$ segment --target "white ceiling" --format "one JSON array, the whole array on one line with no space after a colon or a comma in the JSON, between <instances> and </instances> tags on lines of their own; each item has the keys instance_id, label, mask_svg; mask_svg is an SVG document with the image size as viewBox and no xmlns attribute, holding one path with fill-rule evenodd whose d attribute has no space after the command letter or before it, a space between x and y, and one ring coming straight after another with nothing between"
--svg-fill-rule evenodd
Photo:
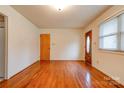
<instances>
[{"instance_id":1,"label":"white ceiling","mask_svg":"<svg viewBox=\"0 0 124 93\"><path fill-rule=\"evenodd\" d=\"M108 8L111 6L101 5L72 5L65 8L62 12L58 12L53 6L47 5L13 5L12 7L15 9L28 19L34 24L38 27L41 28L82 28L91 21L99 15Z\"/></svg>"}]
</instances>

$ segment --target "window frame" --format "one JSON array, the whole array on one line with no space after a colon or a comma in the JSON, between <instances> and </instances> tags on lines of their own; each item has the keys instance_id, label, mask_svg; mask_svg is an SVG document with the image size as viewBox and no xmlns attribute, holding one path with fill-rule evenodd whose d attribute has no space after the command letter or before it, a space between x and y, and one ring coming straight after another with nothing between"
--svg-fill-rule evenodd
<instances>
[{"instance_id":1,"label":"window frame","mask_svg":"<svg viewBox=\"0 0 124 93\"><path fill-rule=\"evenodd\" d=\"M124 32L120 32L122 31L120 30L122 25L121 22L121 16L124 15L124 11L122 11L113 16L108 18L104 21L99 24L99 37L98 38L99 42L98 46L100 50L110 51L115 52L123 52L124 54L124 50L121 49L121 35L124 34ZM101 31L100 27L101 25L106 23L114 19L117 18L118 22L117 27L117 31L118 29L117 33L114 33L107 35L100 36L100 29ZM109 48L101 48L100 43L101 43L101 39L103 39L105 37L115 36L113 35L117 35L117 49Z\"/></svg>"}]
</instances>

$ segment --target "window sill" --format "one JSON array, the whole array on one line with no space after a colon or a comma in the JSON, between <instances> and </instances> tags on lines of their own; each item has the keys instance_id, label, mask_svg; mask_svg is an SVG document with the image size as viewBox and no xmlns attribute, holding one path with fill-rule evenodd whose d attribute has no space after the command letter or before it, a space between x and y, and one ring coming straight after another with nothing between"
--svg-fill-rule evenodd
<instances>
[{"instance_id":1,"label":"window sill","mask_svg":"<svg viewBox=\"0 0 124 93\"><path fill-rule=\"evenodd\" d=\"M114 54L120 55L124 55L124 51L119 51L109 50L101 49L97 49L100 50L102 52Z\"/></svg>"}]
</instances>

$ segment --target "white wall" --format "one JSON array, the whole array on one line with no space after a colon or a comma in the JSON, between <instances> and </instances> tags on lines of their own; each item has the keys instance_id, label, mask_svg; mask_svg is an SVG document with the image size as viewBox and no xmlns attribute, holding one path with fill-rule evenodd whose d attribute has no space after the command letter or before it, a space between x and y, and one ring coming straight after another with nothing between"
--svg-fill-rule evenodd
<instances>
[{"instance_id":1,"label":"white wall","mask_svg":"<svg viewBox=\"0 0 124 93\"><path fill-rule=\"evenodd\" d=\"M93 47L92 54L93 66L100 70L111 77L116 80L122 84L124 84L124 53L116 53L108 51L103 51L98 49L99 47L98 45L99 41L99 37L98 39L99 33L99 24L108 18L118 13L119 12L124 10L124 6L114 6L108 10L99 17L86 27L85 26L84 33L92 29L93 33L93 41L92 46L93 44L92 49ZM85 44L85 41L84 42Z\"/></svg>"},{"instance_id":2,"label":"white wall","mask_svg":"<svg viewBox=\"0 0 124 93\"><path fill-rule=\"evenodd\" d=\"M9 78L22 70L30 65L38 59L39 55L39 36L38 31L40 30L36 27L24 17L14 10L12 7L8 6L0 6L0 13L2 13L7 16L8 16L8 78Z\"/></svg>"},{"instance_id":3,"label":"white wall","mask_svg":"<svg viewBox=\"0 0 124 93\"><path fill-rule=\"evenodd\" d=\"M83 41L81 37L81 31L83 30L77 29L41 29L40 34L49 33L50 33L51 39L51 43L50 56L51 54L50 59L53 60L82 60L83 55L82 57L83 50L82 48L83 44L82 46L83 42L81 41Z\"/></svg>"}]
</instances>

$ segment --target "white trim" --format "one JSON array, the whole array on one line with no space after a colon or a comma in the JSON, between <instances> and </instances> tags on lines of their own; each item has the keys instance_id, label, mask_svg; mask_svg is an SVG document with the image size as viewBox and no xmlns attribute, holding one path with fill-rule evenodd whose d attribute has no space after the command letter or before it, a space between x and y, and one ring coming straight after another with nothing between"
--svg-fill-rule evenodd
<instances>
[{"instance_id":1,"label":"white trim","mask_svg":"<svg viewBox=\"0 0 124 93\"><path fill-rule=\"evenodd\" d=\"M5 30L6 34L5 38L6 36L5 41L6 39L5 44L5 79L8 79L8 18L9 17L5 16Z\"/></svg>"},{"instance_id":2,"label":"white trim","mask_svg":"<svg viewBox=\"0 0 124 93\"><path fill-rule=\"evenodd\" d=\"M106 18L102 21L99 23L99 28L100 26L100 25L106 22L115 18L116 17L121 16L119 15L124 14L124 10L123 10L121 11L120 11Z\"/></svg>"},{"instance_id":3,"label":"white trim","mask_svg":"<svg viewBox=\"0 0 124 93\"><path fill-rule=\"evenodd\" d=\"M4 72L4 79L8 79L8 16L4 15L5 14L0 13L0 15L4 16L5 24L5 62L4 67L5 65L4 69L5 67Z\"/></svg>"},{"instance_id":4,"label":"white trim","mask_svg":"<svg viewBox=\"0 0 124 93\"><path fill-rule=\"evenodd\" d=\"M99 49L99 51L107 53L120 55L124 56L124 52L120 51L116 51L110 50Z\"/></svg>"},{"instance_id":5,"label":"white trim","mask_svg":"<svg viewBox=\"0 0 124 93\"><path fill-rule=\"evenodd\" d=\"M108 36L118 35L118 33L114 33L107 35L99 36L99 38L110 37Z\"/></svg>"},{"instance_id":6,"label":"white trim","mask_svg":"<svg viewBox=\"0 0 124 93\"><path fill-rule=\"evenodd\" d=\"M121 23L122 19L121 21L122 17L120 14L118 17L118 28L117 41L117 46L120 51L121 49Z\"/></svg>"}]
</instances>

